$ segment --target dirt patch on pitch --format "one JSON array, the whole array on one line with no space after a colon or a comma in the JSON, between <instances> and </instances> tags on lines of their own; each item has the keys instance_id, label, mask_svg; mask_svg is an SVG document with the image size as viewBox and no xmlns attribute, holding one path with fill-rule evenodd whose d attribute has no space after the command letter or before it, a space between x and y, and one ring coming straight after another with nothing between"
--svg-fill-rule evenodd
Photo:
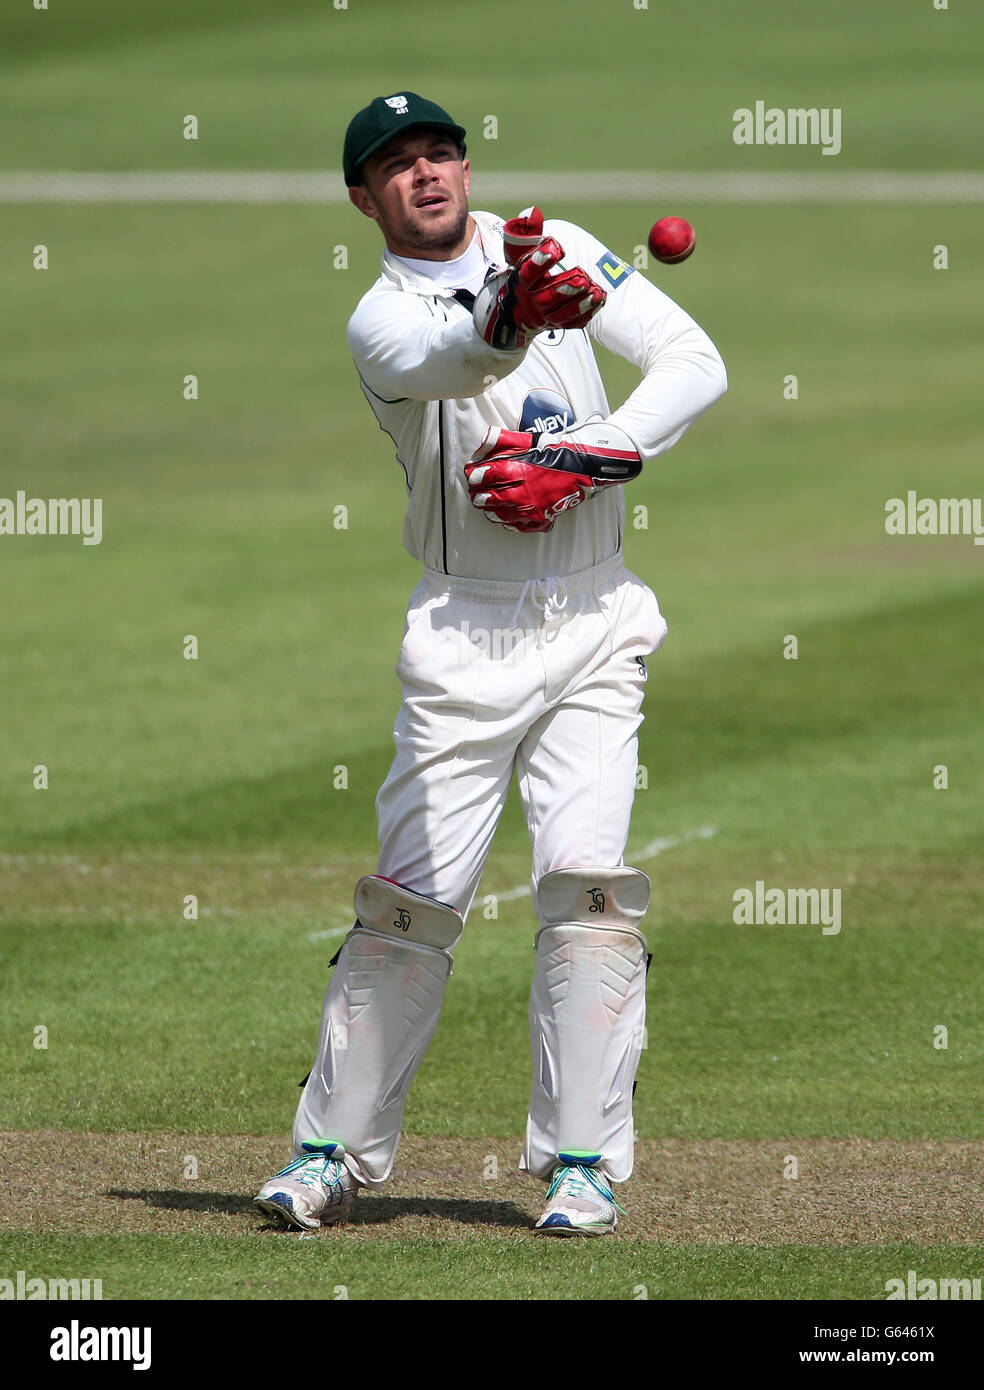
<instances>
[{"instance_id":1,"label":"dirt patch on pitch","mask_svg":"<svg viewBox=\"0 0 984 1390\"><path fill-rule=\"evenodd\" d=\"M680 1242L772 1244L969 1243L984 1241L984 1141L899 1142L858 1140L648 1141L637 1145L636 1173L615 1195L627 1210L617 1233L620 1238ZM252 1206L253 1193L285 1160L286 1142L275 1137L47 1133L0 1132L0 1230L25 1232L259 1234L276 1232ZM520 1140L425 1140L406 1138L393 1176L382 1193L362 1193L351 1225L323 1234L330 1239L468 1238L486 1235L525 1237L540 1211L544 1187L516 1170Z\"/></svg>"}]
</instances>

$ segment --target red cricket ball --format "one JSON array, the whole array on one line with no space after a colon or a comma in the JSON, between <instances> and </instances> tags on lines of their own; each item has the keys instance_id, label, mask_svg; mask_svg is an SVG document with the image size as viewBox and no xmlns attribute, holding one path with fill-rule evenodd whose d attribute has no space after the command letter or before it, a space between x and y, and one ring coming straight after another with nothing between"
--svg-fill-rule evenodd
<instances>
[{"instance_id":1,"label":"red cricket ball","mask_svg":"<svg viewBox=\"0 0 984 1390\"><path fill-rule=\"evenodd\" d=\"M694 250L696 240L694 230L690 223L684 219L676 217L664 217L657 221L651 228L648 239L649 249L660 262L671 264L685 260Z\"/></svg>"}]
</instances>

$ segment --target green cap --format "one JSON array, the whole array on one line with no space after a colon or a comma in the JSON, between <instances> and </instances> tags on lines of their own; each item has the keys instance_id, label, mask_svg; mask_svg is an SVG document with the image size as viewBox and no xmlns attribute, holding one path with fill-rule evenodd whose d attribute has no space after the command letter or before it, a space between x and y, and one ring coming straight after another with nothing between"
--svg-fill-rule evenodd
<instances>
[{"instance_id":1,"label":"green cap","mask_svg":"<svg viewBox=\"0 0 984 1390\"><path fill-rule=\"evenodd\" d=\"M446 130L453 136L465 154L465 130L455 122L443 108L411 92L402 92L386 97L377 97L351 120L344 140L343 169L346 185L352 186L360 182L362 165L367 158L389 141L409 128L425 126Z\"/></svg>"}]
</instances>

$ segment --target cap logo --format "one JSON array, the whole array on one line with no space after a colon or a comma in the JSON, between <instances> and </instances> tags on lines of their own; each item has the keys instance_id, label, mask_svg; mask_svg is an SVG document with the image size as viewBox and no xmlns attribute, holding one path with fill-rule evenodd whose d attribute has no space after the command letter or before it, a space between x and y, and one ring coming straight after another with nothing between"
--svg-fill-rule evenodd
<instances>
[{"instance_id":1,"label":"cap logo","mask_svg":"<svg viewBox=\"0 0 984 1390\"><path fill-rule=\"evenodd\" d=\"M385 103L390 107L398 114L406 114L408 110L408 98L403 94L394 96L385 99Z\"/></svg>"}]
</instances>

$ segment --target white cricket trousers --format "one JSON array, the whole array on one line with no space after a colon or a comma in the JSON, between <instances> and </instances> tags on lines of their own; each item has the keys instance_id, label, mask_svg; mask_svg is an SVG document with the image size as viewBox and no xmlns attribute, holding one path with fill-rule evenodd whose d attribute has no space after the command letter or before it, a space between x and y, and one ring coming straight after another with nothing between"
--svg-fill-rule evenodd
<instances>
[{"instance_id":1,"label":"white cricket trousers","mask_svg":"<svg viewBox=\"0 0 984 1390\"><path fill-rule=\"evenodd\" d=\"M637 739L646 674L645 657L659 649L668 630L654 593L615 556L603 563L562 578L514 582L450 577L428 569L411 597L397 669L404 699L394 730L396 757L376 800L381 848L377 873L456 908L465 917L474 897L515 768L532 847L532 896L542 874L561 867L622 865L637 775Z\"/></svg>"},{"instance_id":2,"label":"white cricket trousers","mask_svg":"<svg viewBox=\"0 0 984 1390\"><path fill-rule=\"evenodd\" d=\"M538 918L537 884L551 870L591 865L595 871L622 866L637 773L637 738L648 654L660 647L667 630L654 594L616 557L562 579L508 582L451 578L428 570L412 595L398 665L404 699L395 727L396 758L377 798L381 852L377 875L468 915L515 768L533 849L532 897ZM344 944L324 1002L317 1058L305 1086L294 1123L295 1154L309 1139L329 1138L346 1144L346 1163L359 1181L378 1187L389 1175L399 1142L405 1098L436 1026L451 962L449 953L364 929ZM610 1026L602 1008L597 1047L621 1046L642 1030L645 993L627 986L604 996L625 995L625 1017ZM549 1175L552 1152L540 1154L560 1114L549 1096L531 1105L530 1124L537 1176ZM579 1084L580 1055L560 1031L541 1044L554 1047L561 1092ZM611 1172L618 1181L631 1170L631 1124L618 1117ZM621 972L613 936L611 951L606 940L584 942L588 969L605 953L615 981ZM595 1097L586 1096L580 1133L594 1132Z\"/></svg>"}]
</instances>

